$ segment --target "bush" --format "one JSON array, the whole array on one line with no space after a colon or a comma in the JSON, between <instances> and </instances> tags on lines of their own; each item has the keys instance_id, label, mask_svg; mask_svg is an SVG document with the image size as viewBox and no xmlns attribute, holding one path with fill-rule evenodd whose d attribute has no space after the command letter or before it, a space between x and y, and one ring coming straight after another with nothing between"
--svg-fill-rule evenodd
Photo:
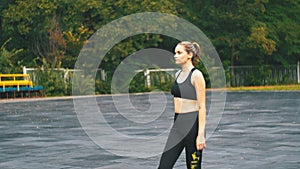
<instances>
[{"instance_id":1,"label":"bush","mask_svg":"<svg viewBox=\"0 0 300 169\"><path fill-rule=\"evenodd\" d=\"M44 87L44 92L45 96L63 96L67 94L67 86L64 81L64 75L62 71L58 71L54 69L55 67L56 61L53 62L51 66L49 63L47 63L46 59L42 59L43 65L42 67L38 68L38 70L36 76L37 78L35 82L35 85L40 85Z\"/></svg>"}]
</instances>

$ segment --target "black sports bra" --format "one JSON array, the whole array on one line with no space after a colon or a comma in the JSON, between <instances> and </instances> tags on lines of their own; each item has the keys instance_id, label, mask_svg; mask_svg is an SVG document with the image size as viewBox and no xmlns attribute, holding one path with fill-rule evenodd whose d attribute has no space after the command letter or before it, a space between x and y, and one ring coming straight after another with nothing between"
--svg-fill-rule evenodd
<instances>
[{"instance_id":1,"label":"black sports bra","mask_svg":"<svg viewBox=\"0 0 300 169\"><path fill-rule=\"evenodd\" d=\"M197 68L193 68L190 72L188 76L184 82L180 83L177 82L177 79L181 72L179 74L176 78L174 82L174 85L172 86L171 93L174 97L189 99L193 100L197 100L197 98L195 88L192 84L191 82L191 78L193 71Z\"/></svg>"}]
</instances>

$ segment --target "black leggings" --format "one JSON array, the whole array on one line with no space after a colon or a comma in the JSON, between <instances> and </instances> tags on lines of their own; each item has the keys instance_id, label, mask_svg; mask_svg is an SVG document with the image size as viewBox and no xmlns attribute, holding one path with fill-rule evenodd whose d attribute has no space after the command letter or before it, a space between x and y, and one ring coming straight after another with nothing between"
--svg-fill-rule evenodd
<instances>
[{"instance_id":1,"label":"black leggings","mask_svg":"<svg viewBox=\"0 0 300 169\"><path fill-rule=\"evenodd\" d=\"M176 112L174 119L174 123L171 129L165 148L160 160L159 169L172 169L174 165L184 148L186 153L186 165L188 169L201 169L202 154L202 150L198 151L196 148L196 139L198 131L198 112L188 112L190 113L177 114Z\"/></svg>"}]
</instances>

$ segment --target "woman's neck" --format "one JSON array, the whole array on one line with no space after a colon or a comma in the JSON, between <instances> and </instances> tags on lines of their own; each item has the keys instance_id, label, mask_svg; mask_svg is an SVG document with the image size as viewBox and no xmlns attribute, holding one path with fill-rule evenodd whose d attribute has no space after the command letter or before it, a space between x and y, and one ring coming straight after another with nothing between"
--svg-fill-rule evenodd
<instances>
[{"instance_id":1,"label":"woman's neck","mask_svg":"<svg viewBox=\"0 0 300 169\"><path fill-rule=\"evenodd\" d=\"M182 65L182 72L188 72L193 68L194 68L193 64L188 62Z\"/></svg>"}]
</instances>

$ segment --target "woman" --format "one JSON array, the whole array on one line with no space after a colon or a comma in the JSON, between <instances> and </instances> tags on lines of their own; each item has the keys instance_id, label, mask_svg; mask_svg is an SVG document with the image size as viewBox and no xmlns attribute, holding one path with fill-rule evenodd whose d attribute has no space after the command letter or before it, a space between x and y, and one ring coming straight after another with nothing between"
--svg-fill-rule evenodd
<instances>
[{"instance_id":1,"label":"woman","mask_svg":"<svg viewBox=\"0 0 300 169\"><path fill-rule=\"evenodd\" d=\"M183 149L185 149L186 155L186 165L188 169L201 169L202 154L202 150L206 147L205 136L206 110L206 86L204 78L201 72L193 66L200 60L201 48L196 42L192 43L187 41L183 41L178 44L175 49L175 60L176 64L180 64L182 67L175 75L176 78L173 86L171 92L174 96L174 106L175 112L174 123L172 127L163 153L160 160L159 169L171 169L174 165L181 153Z\"/></svg>"}]
</instances>

